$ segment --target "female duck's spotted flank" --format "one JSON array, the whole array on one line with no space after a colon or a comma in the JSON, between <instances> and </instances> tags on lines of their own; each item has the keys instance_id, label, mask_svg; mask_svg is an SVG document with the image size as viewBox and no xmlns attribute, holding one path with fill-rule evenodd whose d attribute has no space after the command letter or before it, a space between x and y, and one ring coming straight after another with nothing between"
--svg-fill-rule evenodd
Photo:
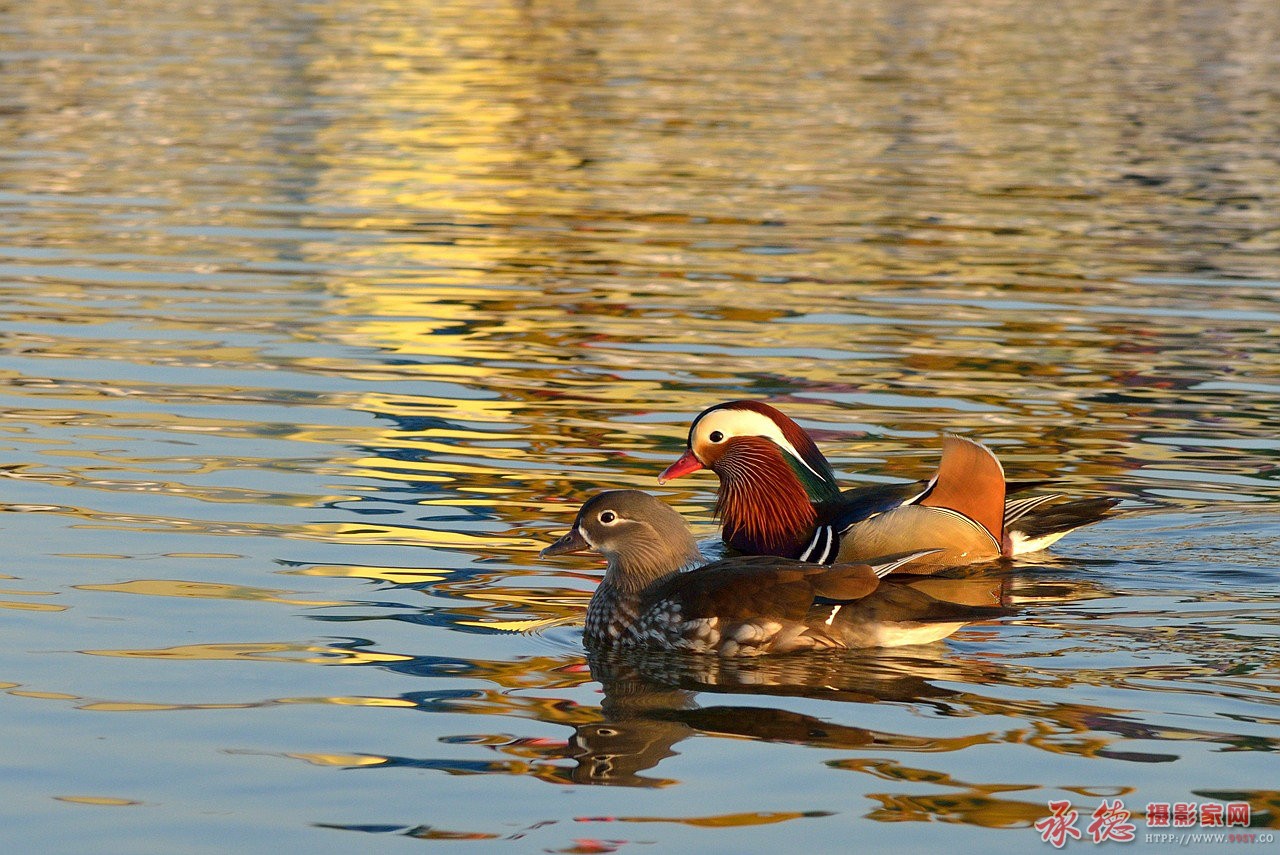
<instances>
[{"instance_id":1,"label":"female duck's spotted flank","mask_svg":"<svg viewBox=\"0 0 1280 855\"><path fill-rule=\"evenodd\" d=\"M601 493L583 504L570 531L542 552L543 557L587 550L601 553L608 561L606 572L588 607L584 637L591 647L647 647L734 656L921 643L943 637L967 622L953 610L924 614L919 608L920 593L910 592L916 610L907 617L897 608L903 598L891 592L875 597L882 576L921 555L916 553L878 564L822 565L773 556L738 557L705 564L683 517L657 499L640 491L620 490Z\"/></svg>"}]
</instances>

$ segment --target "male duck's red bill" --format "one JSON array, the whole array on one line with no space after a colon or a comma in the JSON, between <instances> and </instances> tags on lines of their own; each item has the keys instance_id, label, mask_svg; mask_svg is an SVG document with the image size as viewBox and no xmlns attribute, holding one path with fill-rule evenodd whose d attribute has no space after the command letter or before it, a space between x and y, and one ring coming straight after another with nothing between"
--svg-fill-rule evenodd
<instances>
[{"instance_id":1,"label":"male duck's red bill","mask_svg":"<svg viewBox=\"0 0 1280 855\"><path fill-rule=\"evenodd\" d=\"M682 477L704 468L702 462L698 460L692 449L687 449L678 460L666 468L658 477L658 482L661 486L670 480Z\"/></svg>"}]
</instances>

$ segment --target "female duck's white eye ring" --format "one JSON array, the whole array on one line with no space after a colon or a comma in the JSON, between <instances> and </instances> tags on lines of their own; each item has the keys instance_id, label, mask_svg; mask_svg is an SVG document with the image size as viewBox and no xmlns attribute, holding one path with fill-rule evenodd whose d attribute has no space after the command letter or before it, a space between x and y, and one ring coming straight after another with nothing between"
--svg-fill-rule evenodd
<instances>
[{"instance_id":1,"label":"female duck's white eye ring","mask_svg":"<svg viewBox=\"0 0 1280 855\"><path fill-rule=\"evenodd\" d=\"M708 439L713 443L719 443L723 441L724 437L723 433L717 430L718 431L713 431L709 434Z\"/></svg>"},{"instance_id":2,"label":"female duck's white eye ring","mask_svg":"<svg viewBox=\"0 0 1280 855\"><path fill-rule=\"evenodd\" d=\"M617 518L616 514L611 511L604 511L599 516L599 521L603 524L609 525L615 522Z\"/></svg>"}]
</instances>

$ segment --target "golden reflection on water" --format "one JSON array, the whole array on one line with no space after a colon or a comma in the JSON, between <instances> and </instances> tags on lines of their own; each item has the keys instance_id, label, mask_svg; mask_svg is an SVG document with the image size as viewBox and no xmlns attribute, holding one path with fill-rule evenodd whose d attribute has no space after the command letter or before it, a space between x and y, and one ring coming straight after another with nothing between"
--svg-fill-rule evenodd
<instances>
[{"instance_id":1,"label":"golden reflection on water","mask_svg":"<svg viewBox=\"0 0 1280 855\"><path fill-rule=\"evenodd\" d=\"M97 806L112 806L117 807L142 805L143 803L139 801L117 797L103 796L53 796L57 800L70 803Z\"/></svg>"},{"instance_id":2,"label":"golden reflection on water","mask_svg":"<svg viewBox=\"0 0 1280 855\"><path fill-rule=\"evenodd\" d=\"M609 817L608 821L636 823L673 823L708 828L736 827L765 825L805 818L815 818L830 815L823 812L784 812L770 813L752 812L745 813L698 817L661 817L629 816Z\"/></svg>"},{"instance_id":3,"label":"golden reflection on water","mask_svg":"<svg viewBox=\"0 0 1280 855\"><path fill-rule=\"evenodd\" d=\"M976 693L979 686L1043 685L1043 674L1010 668L982 658L920 658L912 654L829 657L790 657L754 662L719 661L713 658L653 654L595 658L588 673L579 657L535 657L519 662L469 662L457 675L495 682L501 689L475 689L453 697L422 701L392 697L279 698L266 703L286 704L309 703L399 707L529 718L574 728L576 749L563 742L468 736L540 762L577 757L578 771L565 782L646 785L651 779L638 775L672 754L671 746L697 733L834 748L870 748L928 754L947 753L996 742L1022 743L1046 752L1105 757L1119 741L1136 738L1174 742L1194 740L1280 749L1276 739L1246 741L1229 733L1145 726L1129 720L1129 711L1094 705L989 697ZM931 704L965 717L1011 718L1020 723L1005 731L928 737L845 726L778 708L752 707L750 716L732 707L699 705L699 692L779 695L801 694L867 705L886 701ZM413 664L414 656L365 650L278 643L274 644L199 645L159 650L89 650L88 655L195 660L234 660L334 665ZM833 767L894 779L919 780L959 787L945 772L904 767L891 760L858 759L832 762ZM589 679L603 683L604 699L601 708L581 706L556 695L525 695L585 684ZM79 706L91 710L235 708L236 704L138 704L92 700ZM58 700L86 701L74 695L11 687L10 694ZM1028 784L971 785L992 796L1036 787ZM533 767L500 765L489 771L521 775ZM601 752L610 758L607 768L589 761ZM410 760L387 758L387 764L400 765Z\"/></svg>"},{"instance_id":4,"label":"golden reflection on water","mask_svg":"<svg viewBox=\"0 0 1280 855\"><path fill-rule=\"evenodd\" d=\"M45 611L52 612L63 611L68 607L51 604L36 603L13 601L0 601L0 608L31 611Z\"/></svg>"},{"instance_id":5,"label":"golden reflection on water","mask_svg":"<svg viewBox=\"0 0 1280 855\"><path fill-rule=\"evenodd\" d=\"M209 661L243 659L329 665L335 664L352 665L404 661L413 658L405 655L378 653L370 651L285 643L200 644L153 650L85 650L80 652L90 655L101 656Z\"/></svg>"},{"instance_id":6,"label":"golden reflection on water","mask_svg":"<svg viewBox=\"0 0 1280 855\"><path fill-rule=\"evenodd\" d=\"M344 603L333 601L319 601L300 599L287 596L290 592L272 589L251 588L242 586L179 580L147 579L119 583L73 586L79 590L124 593L166 597L205 598L269 602L299 606L318 607L343 605Z\"/></svg>"},{"instance_id":7,"label":"golden reflection on water","mask_svg":"<svg viewBox=\"0 0 1280 855\"><path fill-rule=\"evenodd\" d=\"M0 608L31 611L57 612L66 610L68 606L51 603L34 602L27 600L0 600ZM58 597L59 591L34 591L22 590L0 587L0 597ZM10 580L16 578L5 574L0 574L0 579Z\"/></svg>"},{"instance_id":8,"label":"golden reflection on water","mask_svg":"<svg viewBox=\"0 0 1280 855\"><path fill-rule=\"evenodd\" d=\"M398 585L429 584L442 581L449 575L449 571L435 572L418 568L404 567L383 567L343 565L310 565L281 571L291 575L339 578L355 578L385 582Z\"/></svg>"},{"instance_id":9,"label":"golden reflection on water","mask_svg":"<svg viewBox=\"0 0 1280 855\"><path fill-rule=\"evenodd\" d=\"M987 783L957 780L946 768L907 764L883 754L942 755L1000 743L1022 744L1047 752L1086 757L1129 756L1138 761L1159 762L1161 756L1116 749L1128 740L1205 741L1271 751L1280 750L1275 739L1244 741L1230 733L1143 727L1124 710L1041 699L999 697L1003 687L1048 685L1042 673L977 655L969 657L937 650L930 657L908 651L900 655L789 657L747 663L661 654L583 659L578 656L536 657L515 661L467 662L457 675L491 681L501 689L473 689L446 697L288 697L250 702L169 703L98 700L11 686L7 692L20 697L73 702L82 710L112 712L246 709L264 705L326 704L531 719L569 729L568 739L520 738L502 734L446 736L445 742L489 745L506 759L459 761L442 758L287 752L281 755L323 767L433 769L450 774L530 777L550 783L669 788L683 782L660 773L662 761L679 753L677 745L695 735L798 744L820 749L874 753L826 761L826 766L892 782L926 783L949 790L941 795L868 791L867 796L880 804L867 815L880 820L937 820L997 828L1025 828L1048 812L1037 781ZM816 697L854 704L905 703L934 707L960 717L1012 723L1006 731L971 731L958 735L902 733L844 725L772 705L744 707L712 702L719 693ZM300 643L204 645L154 650L88 650L84 653L109 657L363 665L413 664L416 656ZM715 826L771 820L753 815L694 818L616 817L620 821L671 821ZM577 705L556 691L597 681L605 691L600 707ZM1093 676L1076 672L1072 682L1115 678L1114 668ZM1253 791L1240 797L1255 800L1260 815L1270 807ZM997 686L996 695L984 696L983 686Z\"/></svg>"},{"instance_id":10,"label":"golden reflection on water","mask_svg":"<svg viewBox=\"0 0 1280 855\"><path fill-rule=\"evenodd\" d=\"M385 761L385 758L351 755L293 753L286 756L319 766L330 766L356 768L354 767L377 765Z\"/></svg>"}]
</instances>

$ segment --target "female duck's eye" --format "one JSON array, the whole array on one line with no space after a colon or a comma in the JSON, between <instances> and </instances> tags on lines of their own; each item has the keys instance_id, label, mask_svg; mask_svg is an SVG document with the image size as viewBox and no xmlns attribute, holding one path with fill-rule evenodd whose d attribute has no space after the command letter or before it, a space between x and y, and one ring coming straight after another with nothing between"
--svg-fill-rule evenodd
<instances>
[{"instance_id":1,"label":"female duck's eye","mask_svg":"<svg viewBox=\"0 0 1280 855\"><path fill-rule=\"evenodd\" d=\"M723 433L719 431L712 431L709 435L709 440L713 443L718 443L723 441L724 437Z\"/></svg>"},{"instance_id":2,"label":"female duck's eye","mask_svg":"<svg viewBox=\"0 0 1280 855\"><path fill-rule=\"evenodd\" d=\"M600 522L604 524L612 524L616 519L616 514L611 511L602 512L599 517Z\"/></svg>"}]
</instances>

